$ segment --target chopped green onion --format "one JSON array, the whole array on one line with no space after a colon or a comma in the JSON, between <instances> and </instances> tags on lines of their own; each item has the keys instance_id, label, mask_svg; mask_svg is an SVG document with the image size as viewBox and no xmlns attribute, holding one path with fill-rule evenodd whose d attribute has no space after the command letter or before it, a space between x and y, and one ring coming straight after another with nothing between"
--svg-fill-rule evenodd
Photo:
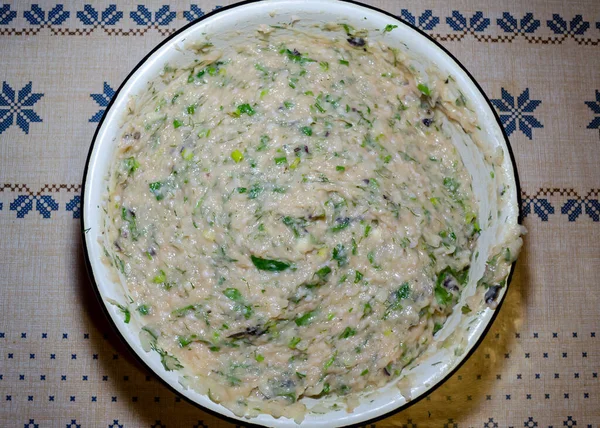
<instances>
[{"instance_id":1,"label":"chopped green onion","mask_svg":"<svg viewBox=\"0 0 600 428\"><path fill-rule=\"evenodd\" d=\"M295 349L297 345L301 340L301 338L297 337L293 337L290 341L288 345L290 349Z\"/></svg>"},{"instance_id":2,"label":"chopped green onion","mask_svg":"<svg viewBox=\"0 0 600 428\"><path fill-rule=\"evenodd\" d=\"M231 152L231 158L235 161L233 162L237 163L241 162L244 158L243 153L239 150L237 149Z\"/></svg>"},{"instance_id":3,"label":"chopped green onion","mask_svg":"<svg viewBox=\"0 0 600 428\"><path fill-rule=\"evenodd\" d=\"M270 271L274 272L275 271L282 271L287 269L291 267L291 263L283 261L266 259L251 255L251 259L256 268L260 270Z\"/></svg>"},{"instance_id":4,"label":"chopped green onion","mask_svg":"<svg viewBox=\"0 0 600 428\"><path fill-rule=\"evenodd\" d=\"M165 282L166 280L166 275L164 271L163 270L159 270L159 274L157 275L153 278L153 282L157 284L161 284Z\"/></svg>"},{"instance_id":5,"label":"chopped green onion","mask_svg":"<svg viewBox=\"0 0 600 428\"><path fill-rule=\"evenodd\" d=\"M424 95L429 96L431 95L431 92L427 85L419 83L417 86L418 90L424 94Z\"/></svg>"},{"instance_id":6,"label":"chopped green onion","mask_svg":"<svg viewBox=\"0 0 600 428\"><path fill-rule=\"evenodd\" d=\"M345 329L339 337L341 339L346 339L355 335L356 334L356 330L351 328L352 327L346 327Z\"/></svg>"}]
</instances>

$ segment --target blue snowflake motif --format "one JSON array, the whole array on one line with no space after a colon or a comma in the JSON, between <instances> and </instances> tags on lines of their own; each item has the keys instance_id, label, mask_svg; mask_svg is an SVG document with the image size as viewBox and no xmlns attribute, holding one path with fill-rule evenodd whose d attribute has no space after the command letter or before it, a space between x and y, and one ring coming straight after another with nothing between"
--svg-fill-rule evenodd
<instances>
[{"instance_id":1,"label":"blue snowflake motif","mask_svg":"<svg viewBox=\"0 0 600 428\"><path fill-rule=\"evenodd\" d=\"M533 128L543 128L543 124L536 119L531 113L541 104L541 100L531 100L529 94L529 88L525 89L522 94L517 97L516 104L514 97L503 88L501 89L502 99L492 99L491 102L499 111L501 121L509 137L517 128L531 140Z\"/></svg>"},{"instance_id":2,"label":"blue snowflake motif","mask_svg":"<svg viewBox=\"0 0 600 428\"><path fill-rule=\"evenodd\" d=\"M561 208L561 213L568 216L569 221L573 222L584 212L595 222L600 221L600 201L597 199L589 199L568 199L565 204Z\"/></svg>"},{"instance_id":3,"label":"blue snowflake motif","mask_svg":"<svg viewBox=\"0 0 600 428\"><path fill-rule=\"evenodd\" d=\"M118 423L120 422L117 420L113 420L113 423L108 425L108 428L123 428L123 425Z\"/></svg>"},{"instance_id":4,"label":"blue snowflake motif","mask_svg":"<svg viewBox=\"0 0 600 428\"><path fill-rule=\"evenodd\" d=\"M201 8L197 5L196 4L192 4L189 11L184 11L183 14L186 20L190 22L200 18L205 14Z\"/></svg>"},{"instance_id":5,"label":"blue snowflake motif","mask_svg":"<svg viewBox=\"0 0 600 428\"><path fill-rule=\"evenodd\" d=\"M45 95L42 93L32 93L32 82L30 82L18 91L17 97L14 90L7 82L3 82L2 89L2 93L0 93L0 135L14 123L15 115L17 124L27 135L29 132L29 125L33 122L38 123L43 121L32 109L23 107L32 107Z\"/></svg>"},{"instance_id":6,"label":"blue snowflake motif","mask_svg":"<svg viewBox=\"0 0 600 428\"><path fill-rule=\"evenodd\" d=\"M10 4L3 4L0 8L0 25L7 25L17 16L17 12L16 11L12 11L11 8Z\"/></svg>"},{"instance_id":7,"label":"blue snowflake motif","mask_svg":"<svg viewBox=\"0 0 600 428\"><path fill-rule=\"evenodd\" d=\"M81 424L77 424L77 422L74 418L69 424L66 424L66 428L81 428Z\"/></svg>"},{"instance_id":8,"label":"blue snowflake motif","mask_svg":"<svg viewBox=\"0 0 600 428\"><path fill-rule=\"evenodd\" d=\"M36 424L34 420L35 419L29 419L28 423L26 423L24 424L24 428L39 428L39 424Z\"/></svg>"},{"instance_id":9,"label":"blue snowflake motif","mask_svg":"<svg viewBox=\"0 0 600 428\"><path fill-rule=\"evenodd\" d=\"M79 20L85 25L102 26L112 26L119 22L123 16L123 12L117 10L116 5L112 4L107 7L101 14L90 4L86 4L83 11L78 11L76 15Z\"/></svg>"},{"instance_id":10,"label":"blue snowflake motif","mask_svg":"<svg viewBox=\"0 0 600 428\"><path fill-rule=\"evenodd\" d=\"M52 211L57 211L59 207L57 202L49 195L31 196L33 195L18 195L15 199L9 206L11 211L16 211L17 215L17 218L24 218L33 208L33 204L35 200L36 205L35 209L41 214L43 218L50 218Z\"/></svg>"},{"instance_id":11,"label":"blue snowflake motif","mask_svg":"<svg viewBox=\"0 0 600 428\"><path fill-rule=\"evenodd\" d=\"M439 17L433 15L432 10L429 9L424 11L418 18L418 19L413 15L406 9L401 9L401 18L413 25L423 30L432 30L438 25L440 21Z\"/></svg>"},{"instance_id":12,"label":"blue snowflake motif","mask_svg":"<svg viewBox=\"0 0 600 428\"><path fill-rule=\"evenodd\" d=\"M563 421L563 426L570 427L576 426L577 425L577 421L573 419L573 417L572 416L568 416L566 421Z\"/></svg>"},{"instance_id":13,"label":"blue snowflake motif","mask_svg":"<svg viewBox=\"0 0 600 428\"><path fill-rule=\"evenodd\" d=\"M32 4L30 11L25 11L23 15L28 22L32 25L46 25L44 26L60 25L69 18L71 12L63 10L63 4L58 4L47 13L37 4Z\"/></svg>"},{"instance_id":14,"label":"blue snowflake motif","mask_svg":"<svg viewBox=\"0 0 600 428\"><path fill-rule=\"evenodd\" d=\"M598 115L588 124L587 129L596 129L600 128L600 91L596 89L595 94L596 101L585 101L585 104L591 109L593 113Z\"/></svg>"},{"instance_id":15,"label":"blue snowflake motif","mask_svg":"<svg viewBox=\"0 0 600 428\"><path fill-rule=\"evenodd\" d=\"M115 93L115 90L110 87L107 82L104 82L103 89L104 92L101 94L90 94L90 97L101 107L107 107ZM96 123L100 121L105 112L105 109L101 109L89 119L89 122Z\"/></svg>"},{"instance_id":16,"label":"blue snowflake motif","mask_svg":"<svg viewBox=\"0 0 600 428\"><path fill-rule=\"evenodd\" d=\"M529 13L525 14L523 18L519 20L515 19L509 12L504 12L501 18L497 18L497 24L504 32L509 33L528 33L526 34L534 33L540 26L540 21L534 18L533 14Z\"/></svg>"},{"instance_id":17,"label":"blue snowflake motif","mask_svg":"<svg viewBox=\"0 0 600 428\"><path fill-rule=\"evenodd\" d=\"M154 15L154 19L152 19L152 14L149 9L142 5L138 5L137 11L131 11L130 14L131 19L138 25L145 26L149 26L153 24L160 26L165 26L169 24L176 16L176 12L170 10L169 5L164 5L157 10Z\"/></svg>"},{"instance_id":18,"label":"blue snowflake motif","mask_svg":"<svg viewBox=\"0 0 600 428\"><path fill-rule=\"evenodd\" d=\"M535 214L543 221L548 221L548 216L554 214L555 210L551 203L547 199L529 198L524 198L522 201L522 213L524 218L531 214L532 207Z\"/></svg>"},{"instance_id":19,"label":"blue snowflake motif","mask_svg":"<svg viewBox=\"0 0 600 428\"><path fill-rule=\"evenodd\" d=\"M490 23L490 19L484 17L483 12L479 11L475 12L469 20L465 17L458 11L454 10L451 17L447 17L446 20L447 24L455 31L469 32L482 32L488 27Z\"/></svg>"},{"instance_id":20,"label":"blue snowflake motif","mask_svg":"<svg viewBox=\"0 0 600 428\"><path fill-rule=\"evenodd\" d=\"M589 22L583 20L582 15L577 15L568 23L558 14L553 14L552 19L547 21L548 26L555 34L574 35L582 35L588 30L590 26Z\"/></svg>"},{"instance_id":21,"label":"blue snowflake motif","mask_svg":"<svg viewBox=\"0 0 600 428\"><path fill-rule=\"evenodd\" d=\"M79 219L81 214L80 199L80 195L75 195L66 205L66 210L72 212L72 215L74 219Z\"/></svg>"}]
</instances>

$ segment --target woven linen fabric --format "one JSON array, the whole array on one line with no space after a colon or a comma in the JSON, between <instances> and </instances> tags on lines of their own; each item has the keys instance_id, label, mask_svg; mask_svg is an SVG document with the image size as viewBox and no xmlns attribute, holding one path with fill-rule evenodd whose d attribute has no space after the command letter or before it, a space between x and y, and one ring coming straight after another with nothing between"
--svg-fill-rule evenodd
<instances>
[{"instance_id":1,"label":"woven linen fabric","mask_svg":"<svg viewBox=\"0 0 600 428\"><path fill-rule=\"evenodd\" d=\"M80 197L82 173L93 133L111 97L132 68L155 46L180 27L229 2L141 0L135 2L99 1L0 1L0 427L222 427L231 425L178 398L135 361L112 331L94 295L84 265L80 233ZM449 380L420 402L369 427L600 427L600 215L600 1L517 1L372 0L367 3L382 8L425 31L452 52L478 80L496 108L514 151L521 183L522 215L529 233L500 313L479 348Z\"/></svg>"}]
</instances>

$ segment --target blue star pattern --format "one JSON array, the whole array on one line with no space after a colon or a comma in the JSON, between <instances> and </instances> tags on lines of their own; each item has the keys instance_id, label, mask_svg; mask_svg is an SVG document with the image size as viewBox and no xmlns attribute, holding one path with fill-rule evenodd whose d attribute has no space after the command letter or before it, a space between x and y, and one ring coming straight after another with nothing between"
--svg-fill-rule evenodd
<instances>
[{"instance_id":1,"label":"blue star pattern","mask_svg":"<svg viewBox=\"0 0 600 428\"><path fill-rule=\"evenodd\" d=\"M458 40L467 34L473 34L476 41L492 43L512 41L516 35L523 35L529 43L544 43L559 44L570 38L580 45L599 45L600 39L583 38L593 26L600 29L600 21L592 22L584 19L583 14L576 14L571 17L564 17L557 13L551 14L551 18L543 21L554 36L549 37L541 36L530 37L541 28L542 21L529 12L519 19L509 12L502 12L501 16L496 18L485 16L480 10L471 15L458 10L452 10L445 20L448 27L458 38L440 34L432 34L437 38L443 40ZM57 28L71 19L72 11L65 10L63 4L57 4L47 10L37 4L33 4L29 10L22 13L30 28L0 30L0 34L30 35L39 33L42 28L50 28L52 34L63 34L85 36L90 35L95 28L102 28L109 34L142 36L148 28L160 28L159 33L164 36L172 33L165 27L177 22L177 12L170 9L170 5L164 4L153 13L146 5L138 4L135 10L129 11L128 17L139 29L112 28L126 16L125 12L118 10L116 4L110 4L101 12L92 4L83 4L83 10L77 10L75 16L87 29L83 31L79 28ZM428 9L419 14L402 8L399 17L425 31L431 31L439 29L442 19ZM1 4L0 9L0 26L6 26L17 17L17 12L11 8L11 4ZM204 16L205 12L196 4L191 4L189 10L183 10L180 19L190 22ZM492 21L506 34L500 37L495 37L490 34L482 34L492 29ZM215 6L214 11L222 7Z\"/></svg>"},{"instance_id":2,"label":"blue star pattern","mask_svg":"<svg viewBox=\"0 0 600 428\"><path fill-rule=\"evenodd\" d=\"M592 129L600 129L600 91L596 89L595 94L596 101L585 101L585 103L596 116L592 120L587 126L587 128Z\"/></svg>"},{"instance_id":3,"label":"blue star pattern","mask_svg":"<svg viewBox=\"0 0 600 428\"><path fill-rule=\"evenodd\" d=\"M534 100L530 99L529 88L527 88L519 95L515 102L515 97L502 87L501 92L502 99L492 99L491 102L497 108L500 113L500 118L506 132L509 136L518 128L521 132L531 140L533 137L532 132L533 128L543 128L543 124L531 114L541 104L541 100Z\"/></svg>"},{"instance_id":4,"label":"blue star pattern","mask_svg":"<svg viewBox=\"0 0 600 428\"><path fill-rule=\"evenodd\" d=\"M490 22L489 18L484 17L483 12L479 11L476 12L468 19L458 11L454 10L451 17L447 17L446 20L447 24L455 31L469 32L482 32L489 26Z\"/></svg>"},{"instance_id":5,"label":"blue star pattern","mask_svg":"<svg viewBox=\"0 0 600 428\"><path fill-rule=\"evenodd\" d=\"M123 425L118 422L120 421L116 420L113 420L113 423L108 425L108 428L123 428Z\"/></svg>"},{"instance_id":6,"label":"blue star pattern","mask_svg":"<svg viewBox=\"0 0 600 428\"><path fill-rule=\"evenodd\" d=\"M2 91L0 94L0 135L15 123L15 116L17 124L25 134L29 134L29 129L30 123L38 123L43 121L32 108L44 95L43 93L32 93L32 81L27 84L17 92L6 82L4 81L2 85Z\"/></svg>"},{"instance_id":7,"label":"blue star pattern","mask_svg":"<svg viewBox=\"0 0 600 428\"><path fill-rule=\"evenodd\" d=\"M193 21L200 18L205 14L201 8L196 4L192 4L191 6L190 4L190 10L184 11L183 14L184 18L189 22Z\"/></svg>"},{"instance_id":8,"label":"blue star pattern","mask_svg":"<svg viewBox=\"0 0 600 428\"><path fill-rule=\"evenodd\" d=\"M76 15L79 20L86 26L112 26L119 22L123 16L123 12L117 10L116 5L112 4L107 7L101 14L90 4L86 4L83 11L78 11Z\"/></svg>"},{"instance_id":9,"label":"blue star pattern","mask_svg":"<svg viewBox=\"0 0 600 428\"><path fill-rule=\"evenodd\" d=\"M522 19L518 20L509 13L504 11L502 18L497 18L497 24L504 32L509 33L534 33L540 26L540 21L534 18L532 13L526 13Z\"/></svg>"},{"instance_id":10,"label":"blue star pattern","mask_svg":"<svg viewBox=\"0 0 600 428\"><path fill-rule=\"evenodd\" d=\"M72 419L70 423L66 424L66 428L81 428L81 424L78 424L76 420L74 419Z\"/></svg>"},{"instance_id":11,"label":"blue star pattern","mask_svg":"<svg viewBox=\"0 0 600 428\"><path fill-rule=\"evenodd\" d=\"M424 11L418 18L406 9L402 9L400 17L411 24L423 30L429 31L434 29L438 25L440 21L439 17L433 15L432 10L429 9Z\"/></svg>"},{"instance_id":12,"label":"blue star pattern","mask_svg":"<svg viewBox=\"0 0 600 428\"><path fill-rule=\"evenodd\" d=\"M30 11L25 11L23 15L28 22L32 25L40 25L50 26L63 24L70 16L70 12L64 10L62 4L58 4L47 13L37 4L32 4Z\"/></svg>"},{"instance_id":13,"label":"blue star pattern","mask_svg":"<svg viewBox=\"0 0 600 428\"><path fill-rule=\"evenodd\" d=\"M115 90L106 82L104 82L103 89L103 93L99 94L90 94L90 97L101 107L107 107L115 93ZM89 120L89 122L96 123L100 121L105 112L105 108L101 108L98 112L93 115Z\"/></svg>"},{"instance_id":14,"label":"blue star pattern","mask_svg":"<svg viewBox=\"0 0 600 428\"><path fill-rule=\"evenodd\" d=\"M152 17L152 13L147 7L142 5L138 5L137 10L130 12L130 16L133 21L138 25L146 25L146 26L154 24L155 25L165 26L169 24L176 16L176 11L170 11L169 5L163 5L156 11L154 15L154 20Z\"/></svg>"},{"instance_id":15,"label":"blue star pattern","mask_svg":"<svg viewBox=\"0 0 600 428\"><path fill-rule=\"evenodd\" d=\"M552 20L548 20L547 23L548 27L556 34L575 35L582 35L588 30L590 26L589 22L584 21L581 15L575 15L573 19L569 23L558 14L552 14Z\"/></svg>"},{"instance_id":16,"label":"blue star pattern","mask_svg":"<svg viewBox=\"0 0 600 428\"><path fill-rule=\"evenodd\" d=\"M595 222L600 222L600 201L598 199L589 199L569 199L561 208L561 213L568 216L569 221L572 222L576 221L579 216L584 212Z\"/></svg>"},{"instance_id":17,"label":"blue star pattern","mask_svg":"<svg viewBox=\"0 0 600 428\"><path fill-rule=\"evenodd\" d=\"M59 207L57 202L49 195L41 195L37 196L33 195L19 195L10 205L10 211L17 211L17 218L24 218L33 208L33 203L35 200L36 206L36 210L41 214L43 218L51 218L51 211L57 211Z\"/></svg>"},{"instance_id":18,"label":"blue star pattern","mask_svg":"<svg viewBox=\"0 0 600 428\"><path fill-rule=\"evenodd\" d=\"M39 424L36 424L34 419L29 419L28 422L23 425L24 427L25 428L39 428Z\"/></svg>"}]
</instances>

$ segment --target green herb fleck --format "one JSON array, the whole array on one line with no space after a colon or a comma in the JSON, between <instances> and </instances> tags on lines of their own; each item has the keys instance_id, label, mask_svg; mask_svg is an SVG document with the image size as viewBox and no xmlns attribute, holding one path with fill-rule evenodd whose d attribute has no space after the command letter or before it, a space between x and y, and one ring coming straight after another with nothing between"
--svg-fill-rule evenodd
<instances>
[{"instance_id":1,"label":"green herb fleck","mask_svg":"<svg viewBox=\"0 0 600 428\"><path fill-rule=\"evenodd\" d=\"M156 198L156 200L161 201L164 197L164 196L161 191L162 186L162 182L152 182L154 183L149 183L149 188L151 192Z\"/></svg>"},{"instance_id":2,"label":"green herb fleck","mask_svg":"<svg viewBox=\"0 0 600 428\"><path fill-rule=\"evenodd\" d=\"M346 339L355 335L356 334L356 330L351 328L352 327L346 327L344 331L340 334L339 338L342 339Z\"/></svg>"},{"instance_id":3,"label":"green herb fleck","mask_svg":"<svg viewBox=\"0 0 600 428\"><path fill-rule=\"evenodd\" d=\"M431 92L427 85L421 83L417 85L417 87L421 93L422 93L427 96L431 96Z\"/></svg>"},{"instance_id":4,"label":"green herb fleck","mask_svg":"<svg viewBox=\"0 0 600 428\"><path fill-rule=\"evenodd\" d=\"M343 244L338 244L333 250L332 255L332 259L337 261L339 267L345 266L348 262L348 255L345 248Z\"/></svg>"},{"instance_id":5,"label":"green herb fleck","mask_svg":"<svg viewBox=\"0 0 600 428\"><path fill-rule=\"evenodd\" d=\"M148 305L144 304L143 304L139 306L138 305L137 311L142 315L148 315L150 312L150 308Z\"/></svg>"},{"instance_id":6,"label":"green herb fleck","mask_svg":"<svg viewBox=\"0 0 600 428\"><path fill-rule=\"evenodd\" d=\"M244 155L243 154L240 150L236 149L235 150L231 152L231 158L235 161L233 162L238 163L240 162L244 159Z\"/></svg>"},{"instance_id":7,"label":"green herb fleck","mask_svg":"<svg viewBox=\"0 0 600 428\"><path fill-rule=\"evenodd\" d=\"M252 116L256 113L254 109L247 103L243 103L245 104L238 105L236 110L237 116L241 116L243 114L247 114L248 116Z\"/></svg>"},{"instance_id":8,"label":"green herb fleck","mask_svg":"<svg viewBox=\"0 0 600 428\"><path fill-rule=\"evenodd\" d=\"M238 289L234 288L228 288L223 291L224 295L231 300L238 302L242 300L242 296Z\"/></svg>"},{"instance_id":9,"label":"green herb fleck","mask_svg":"<svg viewBox=\"0 0 600 428\"><path fill-rule=\"evenodd\" d=\"M161 269L158 274L159 275L154 276L153 281L153 282L157 284L161 284L165 282L166 280L166 273Z\"/></svg>"},{"instance_id":10,"label":"green herb fleck","mask_svg":"<svg viewBox=\"0 0 600 428\"><path fill-rule=\"evenodd\" d=\"M312 128L308 126L303 126L305 127L301 127L300 129L303 134L307 136L312 136L313 132Z\"/></svg>"},{"instance_id":11,"label":"green herb fleck","mask_svg":"<svg viewBox=\"0 0 600 428\"><path fill-rule=\"evenodd\" d=\"M289 348L291 349L295 349L297 345L298 345L301 340L301 338L297 337L293 337L290 341L288 345Z\"/></svg>"},{"instance_id":12,"label":"green herb fleck","mask_svg":"<svg viewBox=\"0 0 600 428\"><path fill-rule=\"evenodd\" d=\"M277 260L266 259L251 255L251 259L256 268L260 270L269 271L273 272L286 270L291 267L291 263L283 261Z\"/></svg>"},{"instance_id":13,"label":"green herb fleck","mask_svg":"<svg viewBox=\"0 0 600 428\"><path fill-rule=\"evenodd\" d=\"M346 217L347 218L341 219L336 222L335 226L332 227L332 232L338 232L347 228L350 224L350 219Z\"/></svg>"},{"instance_id":14,"label":"green herb fleck","mask_svg":"<svg viewBox=\"0 0 600 428\"><path fill-rule=\"evenodd\" d=\"M315 311L310 311L295 319L295 322L297 326L305 326L311 323L315 317L316 316Z\"/></svg>"},{"instance_id":15,"label":"green herb fleck","mask_svg":"<svg viewBox=\"0 0 600 428\"><path fill-rule=\"evenodd\" d=\"M133 157L129 157L124 160L124 165L129 175L133 174L139 167L140 165L138 161Z\"/></svg>"},{"instance_id":16,"label":"green herb fleck","mask_svg":"<svg viewBox=\"0 0 600 428\"><path fill-rule=\"evenodd\" d=\"M364 276L361 272L357 270L355 274L355 278L354 283L358 283L362 280Z\"/></svg>"}]
</instances>

